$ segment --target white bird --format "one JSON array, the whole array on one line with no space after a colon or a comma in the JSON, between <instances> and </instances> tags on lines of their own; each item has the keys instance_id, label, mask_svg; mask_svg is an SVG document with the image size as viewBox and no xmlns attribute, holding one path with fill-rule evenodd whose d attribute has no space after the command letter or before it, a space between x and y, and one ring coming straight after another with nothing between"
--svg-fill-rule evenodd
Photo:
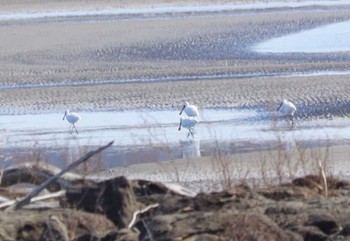
<instances>
[{"instance_id":1,"label":"white bird","mask_svg":"<svg viewBox=\"0 0 350 241\"><path fill-rule=\"evenodd\" d=\"M70 112L69 110L66 110L62 120L64 120L66 118L69 123L72 124L72 129L74 128L77 134L79 134L79 133L75 126L75 122L76 124L81 118L78 114L74 112Z\"/></svg>"},{"instance_id":2,"label":"white bird","mask_svg":"<svg viewBox=\"0 0 350 241\"><path fill-rule=\"evenodd\" d=\"M285 99L281 102L280 106L277 109L277 111L279 111L285 115L286 116L291 118L292 123L293 125L293 121L294 115L296 111L296 106L291 102Z\"/></svg>"},{"instance_id":3,"label":"white bird","mask_svg":"<svg viewBox=\"0 0 350 241\"><path fill-rule=\"evenodd\" d=\"M198 108L194 105L190 105L189 102L186 101L181 110L179 114L180 116L184 110L184 112L185 112L187 116L191 117L195 117L199 116Z\"/></svg>"},{"instance_id":4,"label":"white bird","mask_svg":"<svg viewBox=\"0 0 350 241\"><path fill-rule=\"evenodd\" d=\"M181 117L180 120L180 122L178 130L180 131L181 129L181 127L187 128L189 131L187 136L188 138L190 134L191 134L194 139L194 127L198 122L198 120L197 119L193 117L185 118Z\"/></svg>"}]
</instances>

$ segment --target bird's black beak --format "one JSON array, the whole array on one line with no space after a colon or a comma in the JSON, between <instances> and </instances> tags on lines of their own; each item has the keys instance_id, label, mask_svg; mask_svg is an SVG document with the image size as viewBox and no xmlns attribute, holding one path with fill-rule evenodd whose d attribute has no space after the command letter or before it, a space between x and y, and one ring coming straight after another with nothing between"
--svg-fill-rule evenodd
<instances>
[{"instance_id":1,"label":"bird's black beak","mask_svg":"<svg viewBox=\"0 0 350 241\"><path fill-rule=\"evenodd\" d=\"M180 115L181 115L185 107L185 105L184 105L181 110L179 114Z\"/></svg>"},{"instance_id":2,"label":"bird's black beak","mask_svg":"<svg viewBox=\"0 0 350 241\"><path fill-rule=\"evenodd\" d=\"M281 103L277 109L276 111L280 111L279 110L281 107L283 103L282 101Z\"/></svg>"},{"instance_id":3,"label":"bird's black beak","mask_svg":"<svg viewBox=\"0 0 350 241\"><path fill-rule=\"evenodd\" d=\"M62 119L63 121L65 119L66 115L66 113L65 113Z\"/></svg>"}]
</instances>

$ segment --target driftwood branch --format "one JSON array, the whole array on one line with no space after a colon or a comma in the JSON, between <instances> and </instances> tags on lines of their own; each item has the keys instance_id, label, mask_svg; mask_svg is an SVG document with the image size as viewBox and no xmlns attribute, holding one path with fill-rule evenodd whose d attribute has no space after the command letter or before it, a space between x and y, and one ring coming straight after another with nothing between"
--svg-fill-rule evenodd
<instances>
[{"instance_id":1,"label":"driftwood branch","mask_svg":"<svg viewBox=\"0 0 350 241\"><path fill-rule=\"evenodd\" d=\"M140 210L135 211L133 214L132 220L130 222L128 226L129 229L132 228L132 227L134 224L136 220L137 216L138 215L144 213L153 208L155 208L159 206L159 203L154 203L156 204L152 204Z\"/></svg>"},{"instance_id":2,"label":"driftwood branch","mask_svg":"<svg viewBox=\"0 0 350 241\"><path fill-rule=\"evenodd\" d=\"M65 195L66 193L65 189L60 191L43 195L38 196L31 199L30 202L31 203L46 200L48 199L60 197ZM8 207L16 203L16 201L15 200L11 200L0 204L0 209Z\"/></svg>"},{"instance_id":3,"label":"driftwood branch","mask_svg":"<svg viewBox=\"0 0 350 241\"><path fill-rule=\"evenodd\" d=\"M11 211L16 210L21 208L29 203L30 203L31 199L36 196L49 185L53 182L57 180L59 178L65 173L78 166L93 156L99 153L107 148L113 144L113 141L106 145L101 147L94 151L92 151L88 153L87 154L76 161L72 163L60 172L57 174L49 178L25 197L18 201L13 205L9 207L6 211Z\"/></svg>"}]
</instances>

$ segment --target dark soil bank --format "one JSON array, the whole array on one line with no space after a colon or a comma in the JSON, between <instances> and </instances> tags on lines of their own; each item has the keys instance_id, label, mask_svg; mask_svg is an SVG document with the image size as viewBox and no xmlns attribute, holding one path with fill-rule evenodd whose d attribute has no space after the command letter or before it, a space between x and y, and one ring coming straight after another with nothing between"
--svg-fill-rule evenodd
<instances>
[{"instance_id":1,"label":"dark soil bank","mask_svg":"<svg viewBox=\"0 0 350 241\"><path fill-rule=\"evenodd\" d=\"M331 178L327 179L327 189L321 176L308 176L295 179L290 183L258 189L250 188L243 183L233 188L220 192L194 194L187 190L178 186L140 180L128 180L123 176L99 182L83 179L60 179L48 187L48 191L53 192L65 190L65 194L59 198L59 204L54 207L49 205L52 201L41 202L35 206L32 204L16 211L2 211L0 222L0 240L81 240L101 240L105 241L120 240L199 240L239 240L314 241L350 240L350 213L349 182ZM1 195L13 198L20 195L9 191L8 186L20 181L30 181L39 185L41 176L46 172L28 168L20 171L24 180L14 179L14 171L5 173Z\"/></svg>"}]
</instances>

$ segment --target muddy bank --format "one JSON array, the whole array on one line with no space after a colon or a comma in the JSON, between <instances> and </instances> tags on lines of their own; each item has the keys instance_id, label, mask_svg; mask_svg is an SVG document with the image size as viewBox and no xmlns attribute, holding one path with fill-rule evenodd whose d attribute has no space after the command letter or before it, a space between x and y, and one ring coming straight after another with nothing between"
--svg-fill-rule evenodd
<instances>
[{"instance_id":1,"label":"muddy bank","mask_svg":"<svg viewBox=\"0 0 350 241\"><path fill-rule=\"evenodd\" d=\"M36 205L30 204L21 209L1 211L0 230L0 238L6 240L92 240L143 240L147 239L158 240L200 240L232 240L233 236L240 240L259 240L263 237L269 240L309 241L346 239L350 236L348 219L349 213L349 182L330 177L324 178L320 175L311 175L294 179L290 182L265 188L257 188L251 187L242 182L228 188L224 191L208 193L194 193L181 186L141 180L129 180L122 176L102 181L93 181L86 177L82 179L66 175L55 182L47 191L60 194L58 200L47 199ZM2 197L10 197L6 190L13 182L6 182L13 179L15 172L4 172L1 193ZM27 181L40 175L43 171L35 167L26 171ZM15 194L15 188L11 193L11 199L22 194ZM50 172L44 172L49 177ZM35 184L40 184L37 178ZM2 208L7 206L1 203Z\"/></svg>"}]
</instances>

